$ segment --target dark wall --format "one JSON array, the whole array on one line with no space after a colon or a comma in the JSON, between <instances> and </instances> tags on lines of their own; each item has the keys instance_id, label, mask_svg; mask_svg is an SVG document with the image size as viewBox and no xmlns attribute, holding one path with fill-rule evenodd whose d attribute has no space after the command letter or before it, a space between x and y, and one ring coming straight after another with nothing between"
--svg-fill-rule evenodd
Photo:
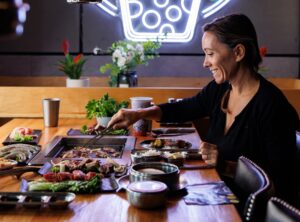
<instances>
[{"instance_id":1,"label":"dark wall","mask_svg":"<svg viewBox=\"0 0 300 222\"><path fill-rule=\"evenodd\" d=\"M231 0L226 8L205 19L199 16L195 30L195 35L190 43L165 43L160 50L161 57L153 61L146 67L138 67L139 75L150 76L210 76L209 72L202 68L203 59L201 47L201 26L216 17L232 13L243 13L250 17L257 30L260 45L268 47L268 55L264 60L264 65L267 69L266 76L293 77L297 78L299 74L299 13L300 5L299 0ZM61 42L66 38L70 41L71 51L78 54L80 47L79 29L80 21L79 5L68 5L65 0L28 0L31 7L25 26L25 31L22 37L0 41L0 75L25 76L33 76L50 75L57 76L64 75L57 68L57 61L62 58ZM93 76L100 75L98 70L100 66L110 60L110 56L90 56L95 46L105 49L113 42L124 38L121 19L107 14L94 5L83 5L82 23L83 27L83 51L88 60L84 69L85 75Z\"/></svg>"}]
</instances>

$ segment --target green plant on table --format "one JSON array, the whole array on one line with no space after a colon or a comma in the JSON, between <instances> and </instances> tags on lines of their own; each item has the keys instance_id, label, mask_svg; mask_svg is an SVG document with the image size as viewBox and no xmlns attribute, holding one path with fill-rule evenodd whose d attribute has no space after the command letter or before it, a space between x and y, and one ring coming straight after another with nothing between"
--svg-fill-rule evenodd
<instances>
[{"instance_id":1,"label":"green plant on table","mask_svg":"<svg viewBox=\"0 0 300 222\"><path fill-rule=\"evenodd\" d=\"M89 101L85 107L86 109L86 115L88 119L91 119L95 117L111 117L116 113L122 108L127 108L129 104L129 102L127 101L123 101L119 103L114 99L115 98L110 97L108 93L104 94L99 100L95 100L95 99Z\"/></svg>"}]
</instances>

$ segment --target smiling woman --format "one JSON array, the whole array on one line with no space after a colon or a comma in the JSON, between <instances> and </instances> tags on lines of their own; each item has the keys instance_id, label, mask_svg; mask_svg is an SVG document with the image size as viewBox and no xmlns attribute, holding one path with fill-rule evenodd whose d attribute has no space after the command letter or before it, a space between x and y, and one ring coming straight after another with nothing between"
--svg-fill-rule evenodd
<instances>
[{"instance_id":1,"label":"smiling woman","mask_svg":"<svg viewBox=\"0 0 300 222\"><path fill-rule=\"evenodd\" d=\"M162 104L136 111L128 110L117 113L109 124L115 128L126 127L139 119L152 119L164 122L182 122L194 120L203 117L210 117L210 127L206 138L202 138L206 143L200 144L200 149L204 149L207 155L203 158L207 163L216 164L218 170L225 180L231 181L225 175L233 177L234 169L227 173L229 163L236 163L240 156L245 156L252 160L266 170L274 182L277 194L288 200L293 201L295 197L296 187L295 177L296 173L295 160L296 153L295 132L299 124L299 118L295 110L278 88L258 73L258 66L261 61L255 28L247 16L240 14L234 14L217 19L203 27L204 33L202 40L203 48L205 55L204 66L210 69L214 78L203 90L193 97L184 99L179 102Z\"/></svg>"}]
</instances>

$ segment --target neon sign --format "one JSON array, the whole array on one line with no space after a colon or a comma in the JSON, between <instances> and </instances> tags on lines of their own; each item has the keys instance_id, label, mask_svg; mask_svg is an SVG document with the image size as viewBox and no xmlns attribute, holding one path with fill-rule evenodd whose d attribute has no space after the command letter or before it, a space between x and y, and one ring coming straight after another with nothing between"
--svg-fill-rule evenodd
<instances>
[{"instance_id":1,"label":"neon sign","mask_svg":"<svg viewBox=\"0 0 300 222\"><path fill-rule=\"evenodd\" d=\"M200 4L203 9L200 14L204 19L215 13L228 4L229 0L149 0L145 1L139 0L102 0L102 3L96 5L112 16L120 16L122 19L124 35L127 39L135 41L145 41L150 39L153 40L159 39L164 42L188 42L194 37L194 32L200 9Z\"/></svg>"}]
</instances>

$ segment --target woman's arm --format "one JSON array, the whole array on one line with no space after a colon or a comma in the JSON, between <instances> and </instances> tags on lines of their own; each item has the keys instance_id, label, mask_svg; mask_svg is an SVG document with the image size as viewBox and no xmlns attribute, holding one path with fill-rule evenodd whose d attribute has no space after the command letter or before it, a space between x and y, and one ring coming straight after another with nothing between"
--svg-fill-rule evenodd
<instances>
[{"instance_id":1,"label":"woman's arm","mask_svg":"<svg viewBox=\"0 0 300 222\"><path fill-rule=\"evenodd\" d=\"M152 106L150 107L136 110L130 109L123 109L119 110L119 112L113 116L111 120L108 124L108 127L113 127L113 129L117 129L126 128L133 124L137 121L141 119L145 119L158 121L161 119L162 113L161 109L157 106Z\"/></svg>"}]
</instances>

